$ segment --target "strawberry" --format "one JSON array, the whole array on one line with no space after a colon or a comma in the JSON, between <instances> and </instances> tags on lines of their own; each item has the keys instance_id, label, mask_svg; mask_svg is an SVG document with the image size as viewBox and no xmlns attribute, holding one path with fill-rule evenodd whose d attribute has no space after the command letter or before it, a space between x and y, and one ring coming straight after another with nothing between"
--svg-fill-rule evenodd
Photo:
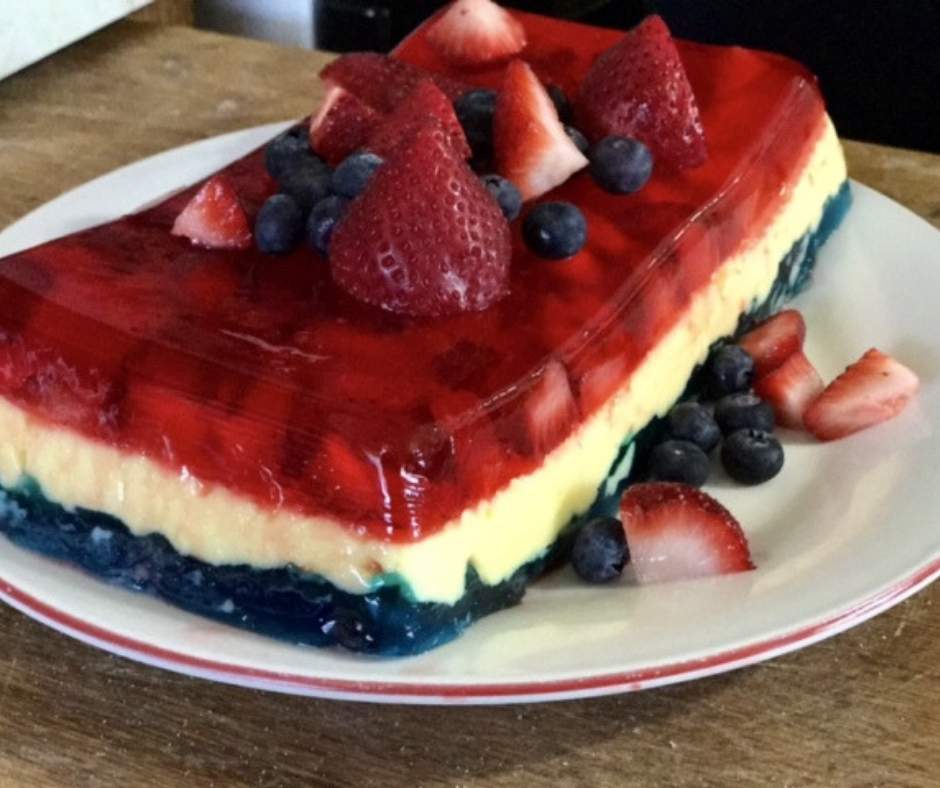
<instances>
[{"instance_id":1,"label":"strawberry","mask_svg":"<svg viewBox=\"0 0 940 788\"><path fill-rule=\"evenodd\" d=\"M366 147L383 158L388 158L397 147L410 141L419 130L427 126L436 124L443 129L453 150L460 158L467 159L472 153L450 101L431 79L424 79L396 110L382 119L369 135Z\"/></svg>"},{"instance_id":2,"label":"strawberry","mask_svg":"<svg viewBox=\"0 0 940 788\"><path fill-rule=\"evenodd\" d=\"M355 450L342 438L334 434L326 434L321 440L319 451L313 462L313 473L325 494L331 495L342 501L345 509L358 515L372 515L381 510L382 500L382 470L366 456Z\"/></svg>"},{"instance_id":3,"label":"strawberry","mask_svg":"<svg viewBox=\"0 0 940 788\"><path fill-rule=\"evenodd\" d=\"M919 388L919 380L915 373L886 354L872 348L827 386L820 396L809 406L804 415L805 427L820 440L831 440L840 438L895 417L904 409Z\"/></svg>"},{"instance_id":4,"label":"strawberry","mask_svg":"<svg viewBox=\"0 0 940 788\"><path fill-rule=\"evenodd\" d=\"M171 230L172 234L187 237L193 244L212 249L245 249L251 246L252 236L247 217L240 203L233 183L225 175L216 175L207 181L186 205L176 219Z\"/></svg>"},{"instance_id":5,"label":"strawberry","mask_svg":"<svg viewBox=\"0 0 940 788\"><path fill-rule=\"evenodd\" d=\"M819 395L823 389L823 383L816 369L800 349L793 353L778 367L757 380L755 387L755 393L773 408L776 424L798 430L803 427L803 416L807 408Z\"/></svg>"},{"instance_id":6,"label":"strawberry","mask_svg":"<svg viewBox=\"0 0 940 788\"><path fill-rule=\"evenodd\" d=\"M343 88L336 85L329 87L321 107L310 123L310 144L314 151L333 167L358 149L364 146L373 130L380 120L381 115Z\"/></svg>"},{"instance_id":7,"label":"strawberry","mask_svg":"<svg viewBox=\"0 0 940 788\"><path fill-rule=\"evenodd\" d=\"M499 95L493 120L494 153L498 172L517 186L525 200L533 199L566 181L574 173L587 166L588 161L566 133L551 98L530 67L522 61L515 60L507 68L502 90Z\"/></svg>"},{"instance_id":8,"label":"strawberry","mask_svg":"<svg viewBox=\"0 0 940 788\"><path fill-rule=\"evenodd\" d=\"M623 357L616 356L588 370L581 379L579 389L581 408L584 413L589 413L602 406L621 389L627 377L627 364Z\"/></svg>"},{"instance_id":9,"label":"strawberry","mask_svg":"<svg viewBox=\"0 0 940 788\"><path fill-rule=\"evenodd\" d=\"M342 56L328 64L320 73L321 79L333 86L339 86L350 92L371 108L381 113L393 112L414 90L421 81L430 78L452 102L467 90L467 86L446 76L429 72L417 66L378 53L351 53Z\"/></svg>"},{"instance_id":10,"label":"strawberry","mask_svg":"<svg viewBox=\"0 0 940 788\"><path fill-rule=\"evenodd\" d=\"M718 501L700 490L678 483L654 482L629 486L621 500L620 512L636 577L640 583L653 583L746 571L754 568L746 538L738 522Z\"/></svg>"},{"instance_id":11,"label":"strawberry","mask_svg":"<svg viewBox=\"0 0 940 788\"><path fill-rule=\"evenodd\" d=\"M757 326L741 337L737 344L749 353L755 364L755 373L758 379L782 365L790 355L802 349L806 333L806 323L798 310L789 309L780 312Z\"/></svg>"},{"instance_id":12,"label":"strawberry","mask_svg":"<svg viewBox=\"0 0 940 788\"><path fill-rule=\"evenodd\" d=\"M456 0L431 24L426 33L426 41L443 57L454 64L478 65L507 58L519 53L526 46L526 35L522 24L509 13L491 0Z\"/></svg>"},{"instance_id":13,"label":"strawberry","mask_svg":"<svg viewBox=\"0 0 940 788\"><path fill-rule=\"evenodd\" d=\"M527 445L531 452L537 455L546 454L568 436L578 417L578 409L572 392L564 365L560 361L552 359L546 364L537 383L529 393L525 403L523 415L526 431Z\"/></svg>"},{"instance_id":14,"label":"strawberry","mask_svg":"<svg viewBox=\"0 0 940 788\"><path fill-rule=\"evenodd\" d=\"M612 134L640 139L652 150L657 160L681 169L699 166L706 160L707 152L699 110L679 54L667 26L658 15L649 17L596 59L580 86L576 101L576 112L583 130L596 141Z\"/></svg>"},{"instance_id":15,"label":"strawberry","mask_svg":"<svg viewBox=\"0 0 940 788\"><path fill-rule=\"evenodd\" d=\"M499 206L469 166L452 152L450 140L440 128L428 127L421 130L375 173L366 191L350 204L348 212L335 231L331 243L331 271L336 283L356 298L394 312L420 316L444 315L485 309L507 293L511 258L510 230Z\"/></svg>"}]
</instances>

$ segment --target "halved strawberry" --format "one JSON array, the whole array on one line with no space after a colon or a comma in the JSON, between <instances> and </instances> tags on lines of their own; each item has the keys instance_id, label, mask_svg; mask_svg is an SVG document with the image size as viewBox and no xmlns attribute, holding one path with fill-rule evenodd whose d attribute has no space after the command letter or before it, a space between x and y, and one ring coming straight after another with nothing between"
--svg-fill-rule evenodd
<instances>
[{"instance_id":1,"label":"halved strawberry","mask_svg":"<svg viewBox=\"0 0 940 788\"><path fill-rule=\"evenodd\" d=\"M247 217L240 203L233 183L225 175L217 175L208 180L178 215L171 230L172 234L189 238L194 244L212 249L244 249L251 246L252 236Z\"/></svg>"},{"instance_id":2,"label":"halved strawberry","mask_svg":"<svg viewBox=\"0 0 940 788\"><path fill-rule=\"evenodd\" d=\"M581 84L576 102L576 113L583 130L596 141L612 134L640 139L651 149L658 161L680 168L694 167L703 164L707 155L703 126L693 92L669 29L659 15L649 17L596 59Z\"/></svg>"},{"instance_id":3,"label":"halved strawberry","mask_svg":"<svg viewBox=\"0 0 940 788\"><path fill-rule=\"evenodd\" d=\"M365 192L353 201L331 240L331 272L336 283L356 298L394 312L413 315L434 316L483 310L507 293L511 258L510 229L499 207L470 167L452 152L448 139L436 128L422 129L377 171Z\"/></svg>"},{"instance_id":4,"label":"halved strawberry","mask_svg":"<svg viewBox=\"0 0 940 788\"><path fill-rule=\"evenodd\" d=\"M566 369L560 361L552 359L545 366L537 383L529 393L525 403L523 415L526 431L526 441L528 449L537 456L547 453L568 436L578 417L578 408L571 389Z\"/></svg>"},{"instance_id":5,"label":"halved strawberry","mask_svg":"<svg viewBox=\"0 0 940 788\"><path fill-rule=\"evenodd\" d=\"M824 388L823 382L815 368L802 351L797 349L780 366L758 379L755 385L755 393L773 407L776 424L794 429L801 429L803 425L803 417L808 406L817 398Z\"/></svg>"},{"instance_id":6,"label":"halved strawberry","mask_svg":"<svg viewBox=\"0 0 940 788\"><path fill-rule=\"evenodd\" d=\"M319 110L310 123L310 143L313 150L330 164L334 166L355 151L365 145L371 133L380 120L381 115L342 87L334 85L329 87Z\"/></svg>"},{"instance_id":7,"label":"halved strawberry","mask_svg":"<svg viewBox=\"0 0 940 788\"><path fill-rule=\"evenodd\" d=\"M895 417L904 409L919 388L919 379L915 373L888 355L872 348L827 386L820 396L809 406L804 415L804 422L808 430L822 441L840 438Z\"/></svg>"},{"instance_id":8,"label":"halved strawberry","mask_svg":"<svg viewBox=\"0 0 940 788\"><path fill-rule=\"evenodd\" d=\"M620 356L616 356L588 370L581 379L579 390L579 398L582 410L585 414L590 413L604 404L622 387L627 375L627 367L626 360Z\"/></svg>"},{"instance_id":9,"label":"halved strawberry","mask_svg":"<svg viewBox=\"0 0 940 788\"><path fill-rule=\"evenodd\" d=\"M443 57L452 63L476 65L507 58L519 53L526 46L526 35L522 24L509 13L491 0L456 0L431 24L426 33L427 42Z\"/></svg>"},{"instance_id":10,"label":"halved strawberry","mask_svg":"<svg viewBox=\"0 0 940 788\"><path fill-rule=\"evenodd\" d=\"M429 126L435 126L442 129L454 151L460 158L468 159L472 153L450 100L429 78L422 81L401 105L393 112L382 119L369 134L365 147L385 159L398 147L409 142L419 130Z\"/></svg>"},{"instance_id":11,"label":"halved strawberry","mask_svg":"<svg viewBox=\"0 0 940 788\"><path fill-rule=\"evenodd\" d=\"M746 571L754 568L746 538L738 522L720 503L703 491L678 483L652 482L628 487L621 501L620 512L636 577L640 583L654 583Z\"/></svg>"},{"instance_id":12,"label":"halved strawberry","mask_svg":"<svg viewBox=\"0 0 940 788\"><path fill-rule=\"evenodd\" d=\"M516 185L525 200L530 200L565 182L572 175L586 166L589 162L566 133L551 98L530 67L522 61L516 59L507 68L502 90L499 95L493 120L494 153L498 172Z\"/></svg>"},{"instance_id":13,"label":"halved strawberry","mask_svg":"<svg viewBox=\"0 0 940 788\"><path fill-rule=\"evenodd\" d=\"M414 90L422 80L431 79L450 100L454 100L469 89L466 85L443 75L429 72L421 68L385 55L374 53L350 53L333 60L320 73L320 78L331 85L342 87L357 97L368 106L381 113L393 112Z\"/></svg>"},{"instance_id":14,"label":"halved strawberry","mask_svg":"<svg viewBox=\"0 0 940 788\"><path fill-rule=\"evenodd\" d=\"M782 311L763 322L741 337L737 344L751 355L755 365L755 374L759 378L781 366L790 355L802 349L806 333L806 324L800 312L794 309Z\"/></svg>"}]
</instances>

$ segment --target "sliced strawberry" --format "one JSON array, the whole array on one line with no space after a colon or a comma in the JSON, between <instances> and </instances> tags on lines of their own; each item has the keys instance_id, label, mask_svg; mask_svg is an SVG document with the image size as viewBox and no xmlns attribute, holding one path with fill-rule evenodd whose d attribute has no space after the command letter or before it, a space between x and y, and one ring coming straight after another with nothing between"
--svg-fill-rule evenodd
<instances>
[{"instance_id":1,"label":"sliced strawberry","mask_svg":"<svg viewBox=\"0 0 940 788\"><path fill-rule=\"evenodd\" d=\"M573 395L564 365L560 361L552 359L547 363L536 385L529 393L524 406L524 416L528 449L536 455L546 454L569 435L578 418L578 408Z\"/></svg>"},{"instance_id":2,"label":"sliced strawberry","mask_svg":"<svg viewBox=\"0 0 940 788\"><path fill-rule=\"evenodd\" d=\"M468 159L472 153L450 100L429 78L422 81L401 105L393 112L382 119L369 135L366 147L383 158L389 157L396 148L411 141L418 131L429 126L442 128L455 153L461 158Z\"/></svg>"},{"instance_id":3,"label":"sliced strawberry","mask_svg":"<svg viewBox=\"0 0 940 788\"><path fill-rule=\"evenodd\" d=\"M801 313L793 309L789 309L780 312L757 326L742 337L737 344L751 355L755 365L755 373L758 379L782 365L790 355L802 349L806 333L806 325Z\"/></svg>"},{"instance_id":4,"label":"sliced strawberry","mask_svg":"<svg viewBox=\"0 0 940 788\"><path fill-rule=\"evenodd\" d=\"M919 379L915 373L886 354L874 348L869 350L858 360L827 386L820 396L809 406L804 415L804 422L808 430L821 440L837 439L890 419L899 414L913 397L919 386Z\"/></svg>"},{"instance_id":5,"label":"sliced strawberry","mask_svg":"<svg viewBox=\"0 0 940 788\"><path fill-rule=\"evenodd\" d=\"M509 13L491 0L455 0L426 31L427 42L446 60L458 64L478 65L507 58L519 53L526 46L526 35L522 24Z\"/></svg>"},{"instance_id":6,"label":"sliced strawberry","mask_svg":"<svg viewBox=\"0 0 940 788\"><path fill-rule=\"evenodd\" d=\"M551 98L530 67L522 61L516 60L509 64L497 103L493 121L494 152L498 172L518 186L524 200L530 200L565 182L572 175L586 166L589 162L566 133Z\"/></svg>"},{"instance_id":7,"label":"sliced strawberry","mask_svg":"<svg viewBox=\"0 0 940 788\"><path fill-rule=\"evenodd\" d=\"M658 161L680 168L694 167L703 164L707 155L704 132L698 107L676 46L664 21L656 15L649 17L596 59L581 84L576 102L576 111L582 127L595 141L612 134L640 139L651 149Z\"/></svg>"},{"instance_id":8,"label":"sliced strawberry","mask_svg":"<svg viewBox=\"0 0 940 788\"><path fill-rule=\"evenodd\" d=\"M251 246L252 236L247 217L240 203L233 183L225 175L216 175L206 182L178 215L171 230L172 234L189 238L194 244L212 249L244 249Z\"/></svg>"},{"instance_id":9,"label":"sliced strawberry","mask_svg":"<svg viewBox=\"0 0 940 788\"><path fill-rule=\"evenodd\" d=\"M380 510L382 499L381 467L371 462L368 457L356 451L341 437L329 433L322 438L319 451L314 461L314 471L318 484L326 485L324 492L342 500L345 511L363 515L374 514Z\"/></svg>"},{"instance_id":10,"label":"sliced strawberry","mask_svg":"<svg viewBox=\"0 0 940 788\"><path fill-rule=\"evenodd\" d=\"M314 151L329 163L334 166L356 150L364 146L382 116L344 88L334 85L329 87L321 107L310 123L310 144Z\"/></svg>"},{"instance_id":11,"label":"sliced strawberry","mask_svg":"<svg viewBox=\"0 0 940 788\"><path fill-rule=\"evenodd\" d=\"M754 392L772 406L774 412L775 420L778 425L800 430L803 426L803 416L808 406L817 398L824 388L822 380L812 364L800 349L793 353L778 367L757 380Z\"/></svg>"},{"instance_id":12,"label":"sliced strawberry","mask_svg":"<svg viewBox=\"0 0 940 788\"><path fill-rule=\"evenodd\" d=\"M600 407L616 394L623 385L627 375L627 367L626 360L622 357L616 356L588 370L582 378L579 386L580 402L582 410L585 414L590 413Z\"/></svg>"},{"instance_id":13,"label":"sliced strawberry","mask_svg":"<svg viewBox=\"0 0 940 788\"><path fill-rule=\"evenodd\" d=\"M354 201L332 237L330 259L332 274L337 284L358 299L400 314L432 316L483 310L507 293L511 258L510 229L498 205L466 163L453 154L448 138L437 129L431 127L420 130L409 144L401 148L374 175L366 191Z\"/></svg>"},{"instance_id":14,"label":"sliced strawberry","mask_svg":"<svg viewBox=\"0 0 940 788\"><path fill-rule=\"evenodd\" d=\"M352 53L341 56L329 64L320 72L320 78L332 85L344 88L370 107L381 113L393 112L414 90L421 81L430 77L449 99L454 100L468 90L467 86L446 76L429 72L417 66L378 53Z\"/></svg>"},{"instance_id":15,"label":"sliced strawberry","mask_svg":"<svg viewBox=\"0 0 940 788\"><path fill-rule=\"evenodd\" d=\"M628 487L621 501L620 512L636 577L640 583L654 583L746 571L754 568L746 538L738 522L718 501L700 490L678 483L652 482Z\"/></svg>"}]
</instances>

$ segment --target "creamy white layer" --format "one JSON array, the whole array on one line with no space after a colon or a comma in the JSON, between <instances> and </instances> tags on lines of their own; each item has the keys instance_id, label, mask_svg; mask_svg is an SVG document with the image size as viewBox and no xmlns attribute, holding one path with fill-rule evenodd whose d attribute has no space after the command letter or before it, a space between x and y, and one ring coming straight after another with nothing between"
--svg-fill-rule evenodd
<instances>
[{"instance_id":1,"label":"creamy white layer","mask_svg":"<svg viewBox=\"0 0 940 788\"><path fill-rule=\"evenodd\" d=\"M331 519L263 508L236 492L175 473L153 461L124 453L37 419L0 397L0 483L9 488L28 476L36 480L49 498L68 508L80 507L104 512L121 519L134 534L162 533L179 552L215 564L248 564L262 569L290 563L326 578L342 589L362 593L373 585L376 569L401 576L418 600L454 603L463 593L466 568L472 564L483 581L494 585L543 551L571 519L589 508L625 437L635 433L657 415L663 415L682 392L694 367L702 362L712 341L732 333L742 312L768 295L783 257L797 240L818 225L827 199L835 195L847 176L843 155L833 127L827 119L813 151L768 226L717 269L708 285L700 289L676 324L634 372L627 385L550 455L534 473L515 479L497 495L467 511L433 535L414 544L390 544L357 535L354 530Z\"/></svg>"}]
</instances>

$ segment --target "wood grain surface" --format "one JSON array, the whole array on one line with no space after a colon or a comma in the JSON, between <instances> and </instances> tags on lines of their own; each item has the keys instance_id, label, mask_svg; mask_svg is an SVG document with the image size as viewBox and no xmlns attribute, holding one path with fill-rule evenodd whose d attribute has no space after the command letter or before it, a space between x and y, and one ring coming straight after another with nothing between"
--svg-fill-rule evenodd
<instances>
[{"instance_id":1,"label":"wood grain surface","mask_svg":"<svg viewBox=\"0 0 940 788\"><path fill-rule=\"evenodd\" d=\"M0 615L0 786L383 786L387 785L610 786L937 786L940 779L940 583L887 613L832 640L755 667L677 687L590 701L494 708L383 707L286 697L218 685L148 668L92 649L53 632L3 606ZM0 227L65 190L132 160L196 139L309 112L318 97L315 73L329 56L177 28L123 22L0 84ZM883 191L940 225L940 158L852 143L847 145L853 175Z\"/></svg>"}]
</instances>

